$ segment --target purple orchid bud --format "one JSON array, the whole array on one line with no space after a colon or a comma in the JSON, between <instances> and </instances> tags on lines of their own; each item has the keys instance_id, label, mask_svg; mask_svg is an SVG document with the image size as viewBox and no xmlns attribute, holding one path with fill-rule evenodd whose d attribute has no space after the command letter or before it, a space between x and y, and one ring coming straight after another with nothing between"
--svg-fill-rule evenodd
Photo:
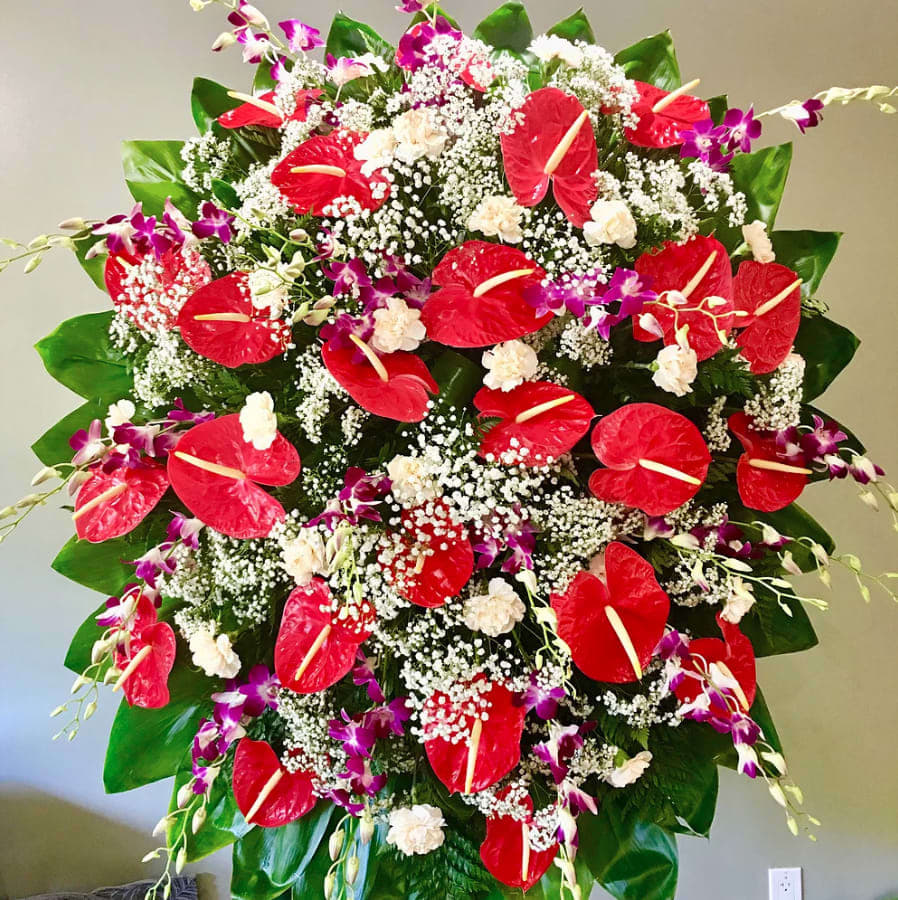
<instances>
[{"instance_id":1,"label":"purple orchid bud","mask_svg":"<svg viewBox=\"0 0 898 900\"><path fill-rule=\"evenodd\" d=\"M373 729L350 717L345 710L341 710L342 721L338 719L330 720L328 733L331 738L342 742L344 751L351 756L360 756L369 757L375 741L375 735Z\"/></svg>"},{"instance_id":2,"label":"purple orchid bud","mask_svg":"<svg viewBox=\"0 0 898 900\"><path fill-rule=\"evenodd\" d=\"M800 104L796 103L791 104L780 111L783 118L793 122L803 135L809 128L817 127L823 119L822 111L824 107L823 102L813 97Z\"/></svg>"},{"instance_id":3,"label":"purple orchid bud","mask_svg":"<svg viewBox=\"0 0 898 900\"><path fill-rule=\"evenodd\" d=\"M375 661L373 657L369 657L359 648L356 659L358 664L351 671L353 682L356 686L365 686L369 697L372 702L380 704L385 702L385 697L376 676L375 667Z\"/></svg>"},{"instance_id":4,"label":"purple orchid bud","mask_svg":"<svg viewBox=\"0 0 898 900\"><path fill-rule=\"evenodd\" d=\"M865 456L858 455L854 457L849 467L849 471L856 482L863 485L873 482L877 482L878 478L885 475L884 470Z\"/></svg>"}]
</instances>

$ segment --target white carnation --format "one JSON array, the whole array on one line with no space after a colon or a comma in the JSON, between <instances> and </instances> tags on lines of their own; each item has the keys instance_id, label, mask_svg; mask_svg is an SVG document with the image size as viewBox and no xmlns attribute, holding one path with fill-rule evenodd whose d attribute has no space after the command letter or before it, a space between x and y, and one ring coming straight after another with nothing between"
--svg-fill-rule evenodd
<instances>
[{"instance_id":1,"label":"white carnation","mask_svg":"<svg viewBox=\"0 0 898 900\"><path fill-rule=\"evenodd\" d=\"M652 753L648 751L642 751L624 762L604 777L607 783L616 788L623 788L633 783L641 777L652 761Z\"/></svg>"},{"instance_id":2,"label":"white carnation","mask_svg":"<svg viewBox=\"0 0 898 900\"><path fill-rule=\"evenodd\" d=\"M536 375L538 364L537 355L531 347L518 340L511 340L497 345L483 354L482 363L488 371L484 378L484 383L488 388L509 391Z\"/></svg>"},{"instance_id":3,"label":"white carnation","mask_svg":"<svg viewBox=\"0 0 898 900\"><path fill-rule=\"evenodd\" d=\"M656 358L657 369L654 374L652 380L661 389L680 397L692 391L691 386L697 375L697 353L691 348L674 344L663 348L658 354Z\"/></svg>"},{"instance_id":4,"label":"white carnation","mask_svg":"<svg viewBox=\"0 0 898 900\"><path fill-rule=\"evenodd\" d=\"M428 804L416 804L410 808L400 808L392 811L389 818L390 826L386 840L406 855L426 854L440 847L443 843L445 822L441 810Z\"/></svg>"},{"instance_id":5,"label":"white carnation","mask_svg":"<svg viewBox=\"0 0 898 900\"><path fill-rule=\"evenodd\" d=\"M393 133L397 142L395 156L403 162L412 163L424 157L435 159L441 154L447 140L447 132L437 124L435 112L429 108L419 108L409 110L396 118L393 124Z\"/></svg>"},{"instance_id":6,"label":"white carnation","mask_svg":"<svg viewBox=\"0 0 898 900\"><path fill-rule=\"evenodd\" d=\"M755 261L762 263L769 263L775 261L775 253L770 239L766 231L767 227L766 223L758 219L742 226L742 235L750 250Z\"/></svg>"},{"instance_id":7,"label":"white carnation","mask_svg":"<svg viewBox=\"0 0 898 900\"><path fill-rule=\"evenodd\" d=\"M438 487L426 463L419 457L396 455L387 465L387 473L392 485L391 490L393 495L398 502L407 506L418 506L439 496Z\"/></svg>"},{"instance_id":8,"label":"white carnation","mask_svg":"<svg viewBox=\"0 0 898 900\"><path fill-rule=\"evenodd\" d=\"M524 210L514 199L503 195L491 195L484 198L473 211L467 223L468 230L480 232L486 236L497 236L503 241L509 243L519 243L523 238L521 226L521 220Z\"/></svg>"},{"instance_id":9,"label":"white carnation","mask_svg":"<svg viewBox=\"0 0 898 900\"><path fill-rule=\"evenodd\" d=\"M189 639L189 648L192 654L192 660L193 664L203 669L206 675L210 677L233 678L240 672L241 662L238 655L233 651L230 639L226 634L215 635L213 631L206 626L193 632Z\"/></svg>"},{"instance_id":10,"label":"white carnation","mask_svg":"<svg viewBox=\"0 0 898 900\"><path fill-rule=\"evenodd\" d=\"M535 38L528 49L545 64L555 59L559 59L570 67L577 68L583 63L583 52L575 45L569 41L557 35L542 34Z\"/></svg>"},{"instance_id":11,"label":"white carnation","mask_svg":"<svg viewBox=\"0 0 898 900\"><path fill-rule=\"evenodd\" d=\"M512 587L501 578L494 578L489 582L487 594L472 597L467 600L464 607L463 618L465 625L473 631L480 631L492 637L511 631L515 624L523 619L525 612L524 604Z\"/></svg>"},{"instance_id":12,"label":"white carnation","mask_svg":"<svg viewBox=\"0 0 898 900\"><path fill-rule=\"evenodd\" d=\"M371 131L364 140L355 147L354 154L356 159L363 161L361 171L363 175L370 176L375 170L388 166L393 160L397 142L394 132L391 128L382 128Z\"/></svg>"},{"instance_id":13,"label":"white carnation","mask_svg":"<svg viewBox=\"0 0 898 900\"><path fill-rule=\"evenodd\" d=\"M243 433L243 439L257 450L265 450L271 447L277 435L277 419L274 413L274 406L272 398L268 391L252 393L246 397L244 405L239 414L239 420Z\"/></svg>"},{"instance_id":14,"label":"white carnation","mask_svg":"<svg viewBox=\"0 0 898 900\"><path fill-rule=\"evenodd\" d=\"M326 574L326 554L324 541L320 533L315 528L303 528L295 539L289 540L284 544L282 554L285 569L290 576L294 578L297 585L302 586L308 585L314 576L320 574Z\"/></svg>"},{"instance_id":15,"label":"white carnation","mask_svg":"<svg viewBox=\"0 0 898 900\"><path fill-rule=\"evenodd\" d=\"M426 336L425 326L421 321L421 310L409 307L405 300L399 297L392 297L387 300L387 306L374 311L375 328L370 343L375 349L388 354L398 350L409 351L415 350Z\"/></svg>"},{"instance_id":16,"label":"white carnation","mask_svg":"<svg viewBox=\"0 0 898 900\"><path fill-rule=\"evenodd\" d=\"M584 238L591 247L603 244L615 244L624 249L630 249L636 245L637 224L627 204L621 200L598 200L591 208L592 221L586 222L583 227Z\"/></svg>"}]
</instances>

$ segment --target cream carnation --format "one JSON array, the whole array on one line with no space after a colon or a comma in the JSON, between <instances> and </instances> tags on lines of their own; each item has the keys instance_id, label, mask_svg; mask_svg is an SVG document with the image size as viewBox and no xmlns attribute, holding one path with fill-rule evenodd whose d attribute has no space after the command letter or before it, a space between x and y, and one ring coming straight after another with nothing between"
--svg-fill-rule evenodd
<instances>
[{"instance_id":1,"label":"cream carnation","mask_svg":"<svg viewBox=\"0 0 898 900\"><path fill-rule=\"evenodd\" d=\"M428 804L416 804L410 808L400 808L392 811L389 818L390 826L386 840L406 855L420 854L424 855L438 848L443 844L445 820L440 810Z\"/></svg>"},{"instance_id":2,"label":"cream carnation","mask_svg":"<svg viewBox=\"0 0 898 900\"><path fill-rule=\"evenodd\" d=\"M511 631L515 624L523 619L525 612L524 604L510 585L501 578L494 578L489 582L487 594L472 597L467 600L464 607L463 618L465 625L473 631L480 631L492 637Z\"/></svg>"},{"instance_id":3,"label":"cream carnation","mask_svg":"<svg viewBox=\"0 0 898 900\"><path fill-rule=\"evenodd\" d=\"M769 263L775 261L775 253L770 239L766 230L768 225L760 220L756 220L742 226L742 235L750 250L755 261L762 263Z\"/></svg>"},{"instance_id":4,"label":"cream carnation","mask_svg":"<svg viewBox=\"0 0 898 900\"><path fill-rule=\"evenodd\" d=\"M584 238L591 247L603 244L615 244L623 249L630 249L636 245L637 224L627 204L621 200L599 200L591 208L592 221L586 222L583 227Z\"/></svg>"},{"instance_id":5,"label":"cream carnation","mask_svg":"<svg viewBox=\"0 0 898 900\"><path fill-rule=\"evenodd\" d=\"M297 537L286 542L283 548L282 555L286 572L294 579L297 585L302 586L308 585L316 574L326 574L326 554L324 541L320 533L315 528L303 528Z\"/></svg>"},{"instance_id":6,"label":"cream carnation","mask_svg":"<svg viewBox=\"0 0 898 900\"><path fill-rule=\"evenodd\" d=\"M649 766L652 760L652 753L648 751L642 751L624 762L604 777L607 783L616 788L623 788L638 780Z\"/></svg>"},{"instance_id":7,"label":"cream carnation","mask_svg":"<svg viewBox=\"0 0 898 900\"><path fill-rule=\"evenodd\" d=\"M531 347L518 340L511 340L497 345L483 354L482 363L488 371L484 378L484 383L488 388L509 391L536 375L538 364L537 355Z\"/></svg>"},{"instance_id":8,"label":"cream carnation","mask_svg":"<svg viewBox=\"0 0 898 900\"><path fill-rule=\"evenodd\" d=\"M233 678L240 672L241 662L238 655L232 649L230 638L225 634L214 635L213 631L205 627L193 632L189 639L189 648L192 654L192 660L193 664L203 669L206 675L210 677Z\"/></svg>"},{"instance_id":9,"label":"cream carnation","mask_svg":"<svg viewBox=\"0 0 898 900\"><path fill-rule=\"evenodd\" d=\"M439 496L438 488L425 462L418 457L396 455L387 465L387 473L392 485L391 490L393 495L398 502L404 505L415 506L422 504Z\"/></svg>"},{"instance_id":10,"label":"cream carnation","mask_svg":"<svg viewBox=\"0 0 898 900\"><path fill-rule=\"evenodd\" d=\"M387 306L374 311L375 328L370 343L375 349L388 354L399 350L412 351L417 348L426 335L425 327L421 321L421 310L409 307L405 300L399 297L392 297L387 300Z\"/></svg>"},{"instance_id":11,"label":"cream carnation","mask_svg":"<svg viewBox=\"0 0 898 900\"><path fill-rule=\"evenodd\" d=\"M403 162L412 163L424 157L434 159L438 157L444 148L447 138L446 131L437 125L434 110L427 108L418 108L409 110L396 118L393 125L393 131L397 144L395 156Z\"/></svg>"},{"instance_id":12,"label":"cream carnation","mask_svg":"<svg viewBox=\"0 0 898 900\"><path fill-rule=\"evenodd\" d=\"M363 161L361 171L363 175L369 176L377 169L388 166L392 162L397 143L395 135L391 128L382 128L371 131L365 139L354 148L354 155L356 159Z\"/></svg>"},{"instance_id":13,"label":"cream carnation","mask_svg":"<svg viewBox=\"0 0 898 900\"><path fill-rule=\"evenodd\" d=\"M495 236L508 243L519 243L523 238L521 227L521 218L524 210L514 199L503 195L491 195L484 198L475 209L468 220L467 227L470 231L478 231L487 236Z\"/></svg>"},{"instance_id":14,"label":"cream carnation","mask_svg":"<svg viewBox=\"0 0 898 900\"><path fill-rule=\"evenodd\" d=\"M277 435L277 419L274 413L274 406L272 398L268 391L252 393L246 397L244 405L239 414L239 418L244 440L258 450L265 450L271 447Z\"/></svg>"},{"instance_id":15,"label":"cream carnation","mask_svg":"<svg viewBox=\"0 0 898 900\"><path fill-rule=\"evenodd\" d=\"M583 63L583 52L573 43L557 35L542 34L535 38L528 49L545 64L555 59L559 59L570 67L577 68Z\"/></svg>"},{"instance_id":16,"label":"cream carnation","mask_svg":"<svg viewBox=\"0 0 898 900\"><path fill-rule=\"evenodd\" d=\"M692 391L691 386L697 375L697 353L691 348L674 344L663 348L658 354L656 358L657 369L654 374L652 380L661 389L680 397Z\"/></svg>"}]
</instances>

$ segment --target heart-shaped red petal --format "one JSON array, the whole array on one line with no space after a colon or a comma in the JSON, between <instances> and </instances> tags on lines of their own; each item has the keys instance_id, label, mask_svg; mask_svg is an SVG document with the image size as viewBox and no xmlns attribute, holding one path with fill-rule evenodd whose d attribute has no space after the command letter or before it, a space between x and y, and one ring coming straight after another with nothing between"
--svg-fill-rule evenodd
<instances>
[{"instance_id":1,"label":"heart-shaped red petal","mask_svg":"<svg viewBox=\"0 0 898 900\"><path fill-rule=\"evenodd\" d=\"M598 681L626 683L640 679L663 634L669 611L669 598L658 584L653 567L635 551L618 542L612 542L605 551L606 582L587 572L579 572L563 594L552 594L551 604L558 618L557 634L570 646L574 662L585 675Z\"/></svg>"},{"instance_id":2,"label":"heart-shaped red petal","mask_svg":"<svg viewBox=\"0 0 898 900\"><path fill-rule=\"evenodd\" d=\"M781 264L764 263L748 260L741 263L734 281L734 297L736 310L747 313L734 319L737 327L743 328L736 339L754 374L763 374L775 370L790 353L800 324L801 312L801 280L796 273Z\"/></svg>"},{"instance_id":3,"label":"heart-shaped red petal","mask_svg":"<svg viewBox=\"0 0 898 900\"><path fill-rule=\"evenodd\" d=\"M144 708L161 708L168 704L170 697L167 682L176 657L176 640L174 632L169 624L156 621L156 612L151 602L141 595L132 629L127 653L120 649L115 652L115 664L122 672L116 684L123 692L129 705Z\"/></svg>"},{"instance_id":4,"label":"heart-shaped red petal","mask_svg":"<svg viewBox=\"0 0 898 900\"><path fill-rule=\"evenodd\" d=\"M145 330L158 327L169 330L175 327L184 299L211 281L211 269L199 253L168 249L158 261L154 255L109 254L104 265L104 281L115 309L124 314L139 328Z\"/></svg>"},{"instance_id":5,"label":"heart-shaped red petal","mask_svg":"<svg viewBox=\"0 0 898 900\"><path fill-rule=\"evenodd\" d=\"M677 96L656 113L652 109L667 98L670 92L640 81L634 81L639 97L631 109L640 117L637 126L625 129L625 134L629 142L637 146L651 148L664 148L680 145L683 141L682 133L690 129L697 122L711 119L709 106L703 99L685 94Z\"/></svg>"},{"instance_id":6,"label":"heart-shaped red petal","mask_svg":"<svg viewBox=\"0 0 898 900\"><path fill-rule=\"evenodd\" d=\"M431 711L442 710L440 721L452 720L465 735L465 739L454 743L443 737L435 737L425 740L425 751L433 771L450 792L478 792L495 783L513 769L520 759L520 745L525 715L525 706L515 704L515 695L500 683L492 683L486 691L479 693L478 697L487 700L488 707L477 709L488 714L488 718L475 717L469 711L454 709L448 696L443 693L436 693L427 701Z\"/></svg>"},{"instance_id":7,"label":"heart-shaped red petal","mask_svg":"<svg viewBox=\"0 0 898 900\"><path fill-rule=\"evenodd\" d=\"M246 272L234 272L212 282L194 293L183 307L178 317L178 324L183 339L195 352L231 369L244 364L257 364L265 362L283 353L291 335L290 328L281 320L271 318L252 305Z\"/></svg>"},{"instance_id":8,"label":"heart-shaped red petal","mask_svg":"<svg viewBox=\"0 0 898 900\"><path fill-rule=\"evenodd\" d=\"M733 327L733 280L727 249L713 237L695 236L684 244L666 243L660 252L642 254L634 264L639 275L651 277L651 287L658 295L675 292L645 305L643 312L654 316L661 327L665 345L677 344L677 330L688 325L688 344L695 350L699 360L704 360L714 355L723 345L721 334L725 335ZM633 318L633 335L638 341L651 342L658 340L658 335L640 326L638 317ZM685 301L671 309L669 304L678 299L677 294L685 295Z\"/></svg>"},{"instance_id":9,"label":"heart-shaped red petal","mask_svg":"<svg viewBox=\"0 0 898 900\"><path fill-rule=\"evenodd\" d=\"M370 635L373 622L369 609L361 620L339 616L329 587L322 579L314 578L309 585L296 588L290 595L285 606L275 647L275 669L282 684L297 693L313 693L326 689L344 677L352 668L358 648Z\"/></svg>"},{"instance_id":10,"label":"heart-shaped red petal","mask_svg":"<svg viewBox=\"0 0 898 900\"><path fill-rule=\"evenodd\" d=\"M744 711L748 711L755 699L757 686L755 656L751 642L741 631L737 625L728 622L718 616L717 621L725 640L714 638L700 638L691 641L688 645L694 671L707 671L711 663L722 663L739 684L747 704ZM701 683L694 678L686 677L675 687L675 694L682 703L691 703L701 692Z\"/></svg>"},{"instance_id":11,"label":"heart-shaped red petal","mask_svg":"<svg viewBox=\"0 0 898 900\"><path fill-rule=\"evenodd\" d=\"M507 392L482 387L472 400L478 410L481 418L497 418L501 420L491 427L482 440L480 450L482 457L490 454L497 459L532 466L544 465L549 457L555 459L570 450L587 432L595 413L590 404L580 394L550 382L527 382Z\"/></svg>"},{"instance_id":12,"label":"heart-shaped red petal","mask_svg":"<svg viewBox=\"0 0 898 900\"><path fill-rule=\"evenodd\" d=\"M731 415L728 421L730 430L737 436L745 451L738 461L736 474L738 491L742 501L748 508L766 512L773 512L783 508L796 500L806 486L809 470L802 465L802 461L790 461L779 454L774 432L752 430L751 420L744 412Z\"/></svg>"},{"instance_id":13,"label":"heart-shaped red petal","mask_svg":"<svg viewBox=\"0 0 898 900\"><path fill-rule=\"evenodd\" d=\"M291 772L284 768L270 745L265 741L258 741L243 737L238 744L235 754L232 781L233 794L238 807L249 824L265 827L279 827L300 818L314 807L316 800L313 790L313 777L310 771L303 770Z\"/></svg>"},{"instance_id":14,"label":"heart-shaped red petal","mask_svg":"<svg viewBox=\"0 0 898 900\"><path fill-rule=\"evenodd\" d=\"M472 239L448 252L433 271L433 283L442 287L430 296L422 309L422 319L430 339L451 347L482 347L518 338L539 330L554 317L551 313L539 317L523 297L526 289L541 282L546 276L545 271L518 249Z\"/></svg>"},{"instance_id":15,"label":"heart-shaped red petal","mask_svg":"<svg viewBox=\"0 0 898 900\"><path fill-rule=\"evenodd\" d=\"M449 599L458 595L471 578L474 566L474 556L471 544L464 527L453 522L446 506L439 502L403 512L403 532L396 556L388 566L390 578L398 593L415 605L431 608L444 605Z\"/></svg>"},{"instance_id":16,"label":"heart-shaped red petal","mask_svg":"<svg viewBox=\"0 0 898 900\"><path fill-rule=\"evenodd\" d=\"M181 437L168 458L168 473L174 491L192 513L210 527L232 537L244 539L266 537L276 522L282 521L286 514L280 503L257 485L284 486L294 481L300 472L300 459L294 447L279 432L268 450L257 450L244 439L238 414L231 414L193 427Z\"/></svg>"},{"instance_id":17,"label":"heart-shaped red petal","mask_svg":"<svg viewBox=\"0 0 898 900\"><path fill-rule=\"evenodd\" d=\"M390 184L378 170L366 177L361 171L363 163L354 156L355 147L366 138L365 134L343 131L337 131L327 135L314 135L294 150L277 165L271 176L272 184L279 189L297 213L321 216L343 216L351 208L374 210L381 206L390 194Z\"/></svg>"},{"instance_id":18,"label":"heart-shaped red petal","mask_svg":"<svg viewBox=\"0 0 898 900\"><path fill-rule=\"evenodd\" d=\"M659 405L648 403L634 403L620 408L599 420L592 434L592 447L598 459L608 468L596 470L590 478L589 487L599 499L638 508L652 516L664 515L683 505L697 493L707 474L711 456L698 428L682 415Z\"/></svg>"},{"instance_id":19,"label":"heart-shaped red petal","mask_svg":"<svg viewBox=\"0 0 898 900\"><path fill-rule=\"evenodd\" d=\"M535 885L550 867L557 853L558 844L554 843L545 850L535 850L529 846L529 833L532 822L532 801L528 795L524 802L527 812L525 819L517 819L510 816L489 816L486 821L486 836L480 847L480 856L487 870L503 884L526 891Z\"/></svg>"},{"instance_id":20,"label":"heart-shaped red petal","mask_svg":"<svg viewBox=\"0 0 898 900\"><path fill-rule=\"evenodd\" d=\"M425 419L429 408L430 396L438 394L439 388L423 361L413 353L399 351L378 357L388 377L384 381L373 365L366 361L356 363L353 359L355 352L352 348L336 348L329 342L322 346L322 359L328 370L335 379L363 409L375 415L401 422L416 422Z\"/></svg>"},{"instance_id":21,"label":"heart-shaped red petal","mask_svg":"<svg viewBox=\"0 0 898 900\"><path fill-rule=\"evenodd\" d=\"M217 120L222 127L228 129L234 129L247 126L253 126L271 128L279 128L284 122L284 117L254 103L246 102L220 115ZM308 108L323 92L319 90L301 90L296 92L296 102L295 111L288 117L288 121L306 121ZM276 93L274 90L261 94L257 99L267 104L274 104Z\"/></svg>"},{"instance_id":22,"label":"heart-shaped red petal","mask_svg":"<svg viewBox=\"0 0 898 900\"><path fill-rule=\"evenodd\" d=\"M515 112L517 124L513 132L501 135L501 144L506 177L518 203L526 207L536 206L545 196L551 179L556 201L572 224L580 228L590 217L590 208L599 194L593 175L598 170L598 156L594 131L586 110L577 98L552 86L534 91Z\"/></svg>"},{"instance_id":23,"label":"heart-shaped red petal","mask_svg":"<svg viewBox=\"0 0 898 900\"><path fill-rule=\"evenodd\" d=\"M139 468L121 468L105 474L101 469L96 469L78 491L73 519L78 537L96 543L119 537L130 532L148 515L161 499L169 486L169 478L164 468L151 460L144 460Z\"/></svg>"}]
</instances>

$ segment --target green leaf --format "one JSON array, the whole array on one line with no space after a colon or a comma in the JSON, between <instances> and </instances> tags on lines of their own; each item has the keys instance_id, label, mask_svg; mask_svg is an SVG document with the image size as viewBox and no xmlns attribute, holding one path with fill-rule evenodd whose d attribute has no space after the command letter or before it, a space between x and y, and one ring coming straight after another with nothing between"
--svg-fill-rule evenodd
<instances>
[{"instance_id":1,"label":"green leaf","mask_svg":"<svg viewBox=\"0 0 898 900\"><path fill-rule=\"evenodd\" d=\"M56 380L84 398L109 404L129 395L132 389L132 379L127 358L112 345L108 331L113 312L107 312L83 315L64 321L50 334L35 345L49 374Z\"/></svg>"},{"instance_id":2,"label":"green leaf","mask_svg":"<svg viewBox=\"0 0 898 900\"><path fill-rule=\"evenodd\" d=\"M443 408L450 406L461 408L465 407L482 384L482 371L478 365L466 357L452 350L446 350L437 358L432 367L432 376L439 386L438 404Z\"/></svg>"},{"instance_id":3,"label":"green leaf","mask_svg":"<svg viewBox=\"0 0 898 900\"><path fill-rule=\"evenodd\" d=\"M707 101L712 119L716 125L721 124L728 107L728 99L726 94L722 94L711 98Z\"/></svg>"},{"instance_id":4,"label":"green leaf","mask_svg":"<svg viewBox=\"0 0 898 900\"><path fill-rule=\"evenodd\" d=\"M791 611L791 616L780 607L774 594L762 587L755 585L756 602L749 615L742 619L742 630L750 638L756 657L762 657L804 651L817 645L819 641L803 603L790 591L782 599Z\"/></svg>"},{"instance_id":5,"label":"green leaf","mask_svg":"<svg viewBox=\"0 0 898 900\"><path fill-rule=\"evenodd\" d=\"M413 24L430 20L432 21L435 16L441 16L447 20L455 29L462 30L458 21L450 15L440 6L434 3L428 3L424 9L415 14L411 20Z\"/></svg>"},{"instance_id":6,"label":"green leaf","mask_svg":"<svg viewBox=\"0 0 898 900\"><path fill-rule=\"evenodd\" d=\"M205 806L206 818L200 830L194 835L188 828L187 837L187 860L191 862L201 859L233 843L245 835L252 826L247 824L235 801L231 786L231 767L226 765L212 783ZM169 812L177 810L177 794L181 787L190 781L192 774L192 748L187 749L175 778Z\"/></svg>"},{"instance_id":7,"label":"green leaf","mask_svg":"<svg viewBox=\"0 0 898 900\"><path fill-rule=\"evenodd\" d=\"M165 707L158 709L143 709L130 706L123 700L116 714L110 734L103 775L106 793L116 793L130 790L174 775L186 750L190 746L200 720L211 708L210 694L216 690L218 683L180 661L175 666L169 678L170 701Z\"/></svg>"},{"instance_id":8,"label":"green leaf","mask_svg":"<svg viewBox=\"0 0 898 900\"><path fill-rule=\"evenodd\" d=\"M804 357L806 365L804 379L803 399L808 402L821 395L851 361L860 343L859 339L848 329L821 315L802 318L795 344L795 351Z\"/></svg>"},{"instance_id":9,"label":"green leaf","mask_svg":"<svg viewBox=\"0 0 898 900\"><path fill-rule=\"evenodd\" d=\"M580 40L590 44L596 44L595 36L589 21L582 8L578 10L549 29L548 34L556 35L571 41Z\"/></svg>"},{"instance_id":10,"label":"green leaf","mask_svg":"<svg viewBox=\"0 0 898 900\"><path fill-rule=\"evenodd\" d=\"M234 900L273 900L289 889L313 859L327 831L335 808L331 802L319 802L313 810L298 820L278 828L253 828L234 845L232 858L233 870L231 884L231 895Z\"/></svg>"},{"instance_id":11,"label":"green leaf","mask_svg":"<svg viewBox=\"0 0 898 900\"><path fill-rule=\"evenodd\" d=\"M76 430L87 428L93 419L102 419L107 415L108 405L94 401L87 401L55 424L32 444L31 449L44 465L51 466L72 460L73 451L68 440Z\"/></svg>"},{"instance_id":12,"label":"green leaf","mask_svg":"<svg viewBox=\"0 0 898 900\"><path fill-rule=\"evenodd\" d=\"M95 244L106 239L101 235L91 235L84 238L76 239L74 253L79 264L88 275L97 287L105 293L106 289L104 275L106 254L99 254L90 259L85 258L87 253Z\"/></svg>"},{"instance_id":13,"label":"green leaf","mask_svg":"<svg viewBox=\"0 0 898 900\"><path fill-rule=\"evenodd\" d=\"M357 21L340 12L334 18L327 39L325 52L338 57L358 57L370 52L387 60L393 60L394 48L372 28L366 24Z\"/></svg>"},{"instance_id":14,"label":"green leaf","mask_svg":"<svg viewBox=\"0 0 898 900\"><path fill-rule=\"evenodd\" d=\"M754 702L749 712L752 719L760 726L767 741L774 749L781 753L783 752L783 747L772 718L770 711L760 687L758 686Z\"/></svg>"},{"instance_id":15,"label":"green leaf","mask_svg":"<svg viewBox=\"0 0 898 900\"><path fill-rule=\"evenodd\" d=\"M272 64L265 62L261 62L258 66L255 72L253 82L253 94L263 93L275 89L277 83L271 73Z\"/></svg>"},{"instance_id":16,"label":"green leaf","mask_svg":"<svg viewBox=\"0 0 898 900\"><path fill-rule=\"evenodd\" d=\"M159 216L163 215L165 202L168 197L180 211L191 217L196 214L199 198L190 188L183 184L182 175L184 163L179 154L183 146L183 141L124 141L122 147L122 161L126 181L133 198L142 203L145 214Z\"/></svg>"},{"instance_id":17,"label":"green leaf","mask_svg":"<svg viewBox=\"0 0 898 900\"><path fill-rule=\"evenodd\" d=\"M670 32L666 30L656 35L647 37L635 44L620 51L615 57L615 62L623 68L628 78L649 83L668 91L672 90L681 85L680 71Z\"/></svg>"},{"instance_id":18,"label":"green leaf","mask_svg":"<svg viewBox=\"0 0 898 900\"><path fill-rule=\"evenodd\" d=\"M228 88L216 82L209 79L199 77L194 80L191 95L191 110L194 121L200 133L205 133L215 124L219 116L239 105L240 101L228 96Z\"/></svg>"},{"instance_id":19,"label":"green leaf","mask_svg":"<svg viewBox=\"0 0 898 900\"><path fill-rule=\"evenodd\" d=\"M125 564L122 560L133 559L145 552L125 537L94 543L73 536L63 547L51 564L53 569L65 577L91 589L110 595L116 594L130 581L134 580L134 567Z\"/></svg>"},{"instance_id":20,"label":"green leaf","mask_svg":"<svg viewBox=\"0 0 898 900\"><path fill-rule=\"evenodd\" d=\"M792 538L807 537L824 547L828 554L835 550L835 542L826 530L805 510L794 503L778 511L767 513L745 510L742 514L746 522L757 520L769 523L783 535ZM783 548L791 552L795 561L804 572L816 571L814 559L806 544L793 540Z\"/></svg>"},{"instance_id":21,"label":"green leaf","mask_svg":"<svg viewBox=\"0 0 898 900\"><path fill-rule=\"evenodd\" d=\"M842 232L825 232L805 230L775 231L771 237L777 261L795 271L803 281L802 291L805 296L813 296L819 287L824 274L833 259L842 236Z\"/></svg>"},{"instance_id":22,"label":"green leaf","mask_svg":"<svg viewBox=\"0 0 898 900\"><path fill-rule=\"evenodd\" d=\"M474 39L481 40L499 50L507 50L517 54L522 54L526 51L533 39L533 30L524 6L518 2L507 2L492 12L478 25L473 34Z\"/></svg>"},{"instance_id":23,"label":"green leaf","mask_svg":"<svg viewBox=\"0 0 898 900\"><path fill-rule=\"evenodd\" d=\"M582 813L578 820L580 848L598 883L617 900L673 900L677 883L678 859L675 836L665 829L651 822L642 821L632 813L620 810L625 803L624 798L611 793L606 797L597 816Z\"/></svg>"}]
</instances>

